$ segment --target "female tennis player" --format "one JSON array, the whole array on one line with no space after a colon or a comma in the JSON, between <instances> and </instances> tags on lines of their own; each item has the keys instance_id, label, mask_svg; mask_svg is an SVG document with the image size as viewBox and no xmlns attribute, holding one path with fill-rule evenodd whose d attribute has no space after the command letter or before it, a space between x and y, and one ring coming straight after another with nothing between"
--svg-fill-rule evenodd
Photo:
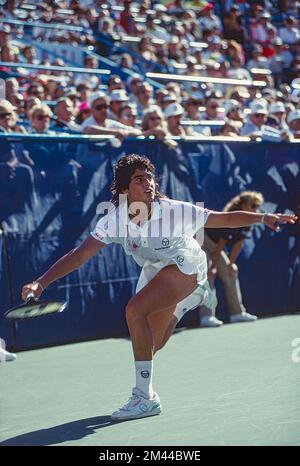
<instances>
[{"instance_id":1,"label":"female tennis player","mask_svg":"<svg viewBox=\"0 0 300 466\"><path fill-rule=\"evenodd\" d=\"M153 359L154 353L165 345L177 323L186 312L211 299L207 282L207 266L206 257L198 241L193 237L204 228L241 227L261 222L275 231L279 230L278 223L295 223L296 217L292 215L251 213L243 211L229 212L213 212L193 204L169 199L160 194L155 178L155 168L148 158L132 154L121 158L116 165L114 179L111 189L113 207L97 224L93 232L77 247L58 260L53 266L34 282L23 286L22 297L25 301L29 293L34 292L37 299L49 284L78 268L111 242L121 244L127 254L132 255L136 262L143 267L138 283L136 295L132 297L126 307L126 317L131 338L136 368L136 383L131 396L126 404L112 414L112 420L126 420L156 415L161 412L160 400L152 385Z\"/></svg>"}]
</instances>

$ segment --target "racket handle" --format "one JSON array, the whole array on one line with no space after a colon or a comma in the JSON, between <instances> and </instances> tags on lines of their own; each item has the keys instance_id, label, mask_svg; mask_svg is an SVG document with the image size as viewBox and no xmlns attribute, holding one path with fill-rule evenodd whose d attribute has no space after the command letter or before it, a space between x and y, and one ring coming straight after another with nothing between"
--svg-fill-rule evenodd
<instances>
[{"instance_id":1,"label":"racket handle","mask_svg":"<svg viewBox=\"0 0 300 466\"><path fill-rule=\"evenodd\" d=\"M37 301L37 297L36 299L35 296L33 292L29 293L28 295L25 303L27 304L28 303L31 301Z\"/></svg>"}]
</instances>

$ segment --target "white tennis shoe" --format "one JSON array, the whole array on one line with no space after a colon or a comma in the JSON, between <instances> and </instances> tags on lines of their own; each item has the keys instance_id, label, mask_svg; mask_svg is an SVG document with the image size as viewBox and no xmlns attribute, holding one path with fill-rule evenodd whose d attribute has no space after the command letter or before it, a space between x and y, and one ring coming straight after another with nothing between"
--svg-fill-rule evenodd
<instances>
[{"instance_id":1,"label":"white tennis shoe","mask_svg":"<svg viewBox=\"0 0 300 466\"><path fill-rule=\"evenodd\" d=\"M230 321L231 323L242 322L247 322L256 321L258 316L250 314L246 312L241 312L243 313L231 315L230 317Z\"/></svg>"},{"instance_id":2,"label":"white tennis shoe","mask_svg":"<svg viewBox=\"0 0 300 466\"><path fill-rule=\"evenodd\" d=\"M157 415L161 413L162 407L157 393L154 393L152 398L148 399L144 397L135 389L133 389L132 395L124 406L120 408L116 411L112 413L111 418L114 421L118 421L135 419Z\"/></svg>"},{"instance_id":3,"label":"white tennis shoe","mask_svg":"<svg viewBox=\"0 0 300 466\"><path fill-rule=\"evenodd\" d=\"M5 349L0 346L0 362L6 362L15 360L17 356L13 353L11 353L5 350Z\"/></svg>"}]
</instances>

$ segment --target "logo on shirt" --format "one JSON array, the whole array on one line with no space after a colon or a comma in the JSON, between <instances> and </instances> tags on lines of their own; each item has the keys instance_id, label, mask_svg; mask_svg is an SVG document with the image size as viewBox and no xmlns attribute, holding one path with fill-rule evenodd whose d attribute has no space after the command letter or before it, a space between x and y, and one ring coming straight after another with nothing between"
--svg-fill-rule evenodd
<instances>
[{"instance_id":1,"label":"logo on shirt","mask_svg":"<svg viewBox=\"0 0 300 466\"><path fill-rule=\"evenodd\" d=\"M99 238L101 240L105 239L104 238L104 236L97 232L96 233L97 238Z\"/></svg>"},{"instance_id":2,"label":"logo on shirt","mask_svg":"<svg viewBox=\"0 0 300 466\"><path fill-rule=\"evenodd\" d=\"M169 246L169 244L170 242L168 238L163 238L162 241L162 245L165 247Z\"/></svg>"},{"instance_id":3,"label":"logo on shirt","mask_svg":"<svg viewBox=\"0 0 300 466\"><path fill-rule=\"evenodd\" d=\"M178 264L182 264L184 261L184 257L182 255L178 255L176 259L178 263Z\"/></svg>"},{"instance_id":4,"label":"logo on shirt","mask_svg":"<svg viewBox=\"0 0 300 466\"><path fill-rule=\"evenodd\" d=\"M148 370L143 370L145 371L141 371L141 376L144 378L149 378L149 374L150 375Z\"/></svg>"}]
</instances>

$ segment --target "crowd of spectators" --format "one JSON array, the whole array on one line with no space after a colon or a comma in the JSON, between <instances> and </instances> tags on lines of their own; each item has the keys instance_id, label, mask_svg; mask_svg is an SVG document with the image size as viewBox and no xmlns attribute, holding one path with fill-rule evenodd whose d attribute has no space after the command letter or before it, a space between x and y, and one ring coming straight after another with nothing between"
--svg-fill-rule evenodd
<instances>
[{"instance_id":1,"label":"crowd of spectators","mask_svg":"<svg viewBox=\"0 0 300 466\"><path fill-rule=\"evenodd\" d=\"M36 133L52 135L64 133L77 134L110 134L122 140L130 136L149 136L170 142L174 136L206 138L212 136L261 138L268 141L289 141L300 138L300 55L299 2L291 1L186 1L178 0L161 2L146 0L140 2L111 0L91 2L87 0L55 1L44 3L8 0L0 10L0 33L1 75L6 81L0 104L0 132ZM87 69L86 73L77 73L64 70L68 63L58 56L52 61L38 58L36 43L44 41L78 45L86 49L84 61L80 66ZM109 79L96 72L100 67L97 52L106 55L124 71L130 72L125 80L123 74L110 74ZM176 74L181 79L171 78L156 86L144 77L148 71ZM25 65L55 65L56 69L32 69ZM63 28L42 28L42 24L63 23ZM224 78L248 81L242 85L225 82ZM183 81L186 75L201 79ZM33 27L25 25L31 21L41 25ZM24 25L6 21L23 20ZM13 62L19 65L16 69L8 65ZM63 29L67 24L74 29Z\"/></svg>"}]
</instances>

